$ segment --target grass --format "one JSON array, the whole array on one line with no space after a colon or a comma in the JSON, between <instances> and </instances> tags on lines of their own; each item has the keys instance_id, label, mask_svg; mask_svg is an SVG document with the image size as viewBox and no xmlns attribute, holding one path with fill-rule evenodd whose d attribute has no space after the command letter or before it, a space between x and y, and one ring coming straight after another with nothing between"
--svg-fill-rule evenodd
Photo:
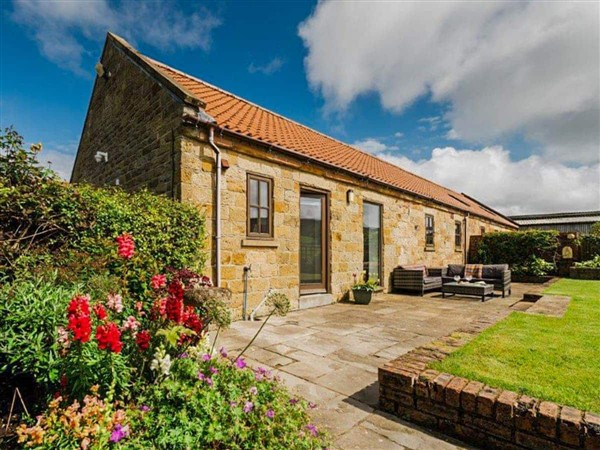
<instances>
[{"instance_id":1,"label":"grass","mask_svg":"<svg viewBox=\"0 0 600 450\"><path fill-rule=\"evenodd\" d=\"M491 386L507 389L581 409L600 413L600 281L591 281L563 279L552 285L545 293L572 296L570 305L563 318L557 318L514 312L505 319L483 332L472 341L445 359L433 365L435 369L482 382Z\"/></svg>"}]
</instances>

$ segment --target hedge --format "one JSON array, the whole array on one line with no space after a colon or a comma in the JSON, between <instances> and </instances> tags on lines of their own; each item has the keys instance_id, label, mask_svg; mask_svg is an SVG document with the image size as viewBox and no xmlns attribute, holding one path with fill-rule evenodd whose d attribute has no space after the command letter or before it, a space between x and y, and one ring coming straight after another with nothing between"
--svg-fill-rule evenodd
<instances>
[{"instance_id":1,"label":"hedge","mask_svg":"<svg viewBox=\"0 0 600 450\"><path fill-rule=\"evenodd\" d=\"M479 244L477 256L478 262L484 264L493 264L506 263L512 266L522 266L528 264L532 259L532 257L543 259L547 261L554 261L556 257L556 253L559 246L558 231L534 230L527 231L505 232L500 232L488 233L483 235Z\"/></svg>"}]
</instances>

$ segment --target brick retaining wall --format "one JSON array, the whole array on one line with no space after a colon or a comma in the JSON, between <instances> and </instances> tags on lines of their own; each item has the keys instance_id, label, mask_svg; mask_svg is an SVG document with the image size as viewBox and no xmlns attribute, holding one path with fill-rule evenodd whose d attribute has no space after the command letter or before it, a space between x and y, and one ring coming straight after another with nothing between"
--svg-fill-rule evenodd
<instances>
[{"instance_id":1,"label":"brick retaining wall","mask_svg":"<svg viewBox=\"0 0 600 450\"><path fill-rule=\"evenodd\" d=\"M496 316L477 320L468 327L410 352L395 360L389 362L379 369L380 399L380 408L399 417L426 427L435 429L486 449L573 449L600 450L600 416L569 407L519 394L508 390L496 389L479 382L428 369L430 363L444 358L450 353L470 341L474 336L507 314L501 313Z\"/></svg>"}]
</instances>

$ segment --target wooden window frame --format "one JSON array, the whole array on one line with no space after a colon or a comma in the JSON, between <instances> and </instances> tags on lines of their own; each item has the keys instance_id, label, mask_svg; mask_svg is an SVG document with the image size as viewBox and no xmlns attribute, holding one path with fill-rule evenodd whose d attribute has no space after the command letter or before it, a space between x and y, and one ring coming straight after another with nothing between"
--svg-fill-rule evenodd
<instances>
[{"instance_id":1,"label":"wooden window frame","mask_svg":"<svg viewBox=\"0 0 600 450\"><path fill-rule=\"evenodd\" d=\"M458 220L455 223L454 237L455 251L461 251L462 253L463 241L463 229L462 222ZM461 238L460 239L460 241L457 245L457 237ZM457 232L457 227L459 232L458 234Z\"/></svg>"},{"instance_id":2,"label":"wooden window frame","mask_svg":"<svg viewBox=\"0 0 600 450\"><path fill-rule=\"evenodd\" d=\"M379 286L383 286L383 253L384 249L383 240L383 228L384 208L383 204L376 202L368 200L363 200L363 220L364 218L364 203L377 206L379 207L379 216L380 221L379 238ZM363 266L364 264L364 253L363 255ZM364 234L363 236L363 243L364 241Z\"/></svg>"},{"instance_id":3,"label":"wooden window frame","mask_svg":"<svg viewBox=\"0 0 600 450\"><path fill-rule=\"evenodd\" d=\"M427 251L431 251L435 250L435 219L433 215L431 214L425 214L425 248ZM428 218L431 218L431 230L432 242L428 244L428 240L429 232L427 222L428 222Z\"/></svg>"},{"instance_id":4,"label":"wooden window frame","mask_svg":"<svg viewBox=\"0 0 600 450\"><path fill-rule=\"evenodd\" d=\"M247 228L246 237L251 239L264 240L274 240L274 203L273 199L274 195L273 190L274 182L272 178L263 175L247 172L246 209L246 224ZM251 199L250 186L251 180L256 180L259 186L261 182L266 182L268 187L268 193L267 197L268 201L268 213L269 233L261 233L251 232L251 228L250 221L251 217L250 213L251 207L256 207L259 211L259 228L260 226L260 210L266 208L262 205L260 205L260 187L259 188L258 197L259 204L250 204Z\"/></svg>"}]
</instances>

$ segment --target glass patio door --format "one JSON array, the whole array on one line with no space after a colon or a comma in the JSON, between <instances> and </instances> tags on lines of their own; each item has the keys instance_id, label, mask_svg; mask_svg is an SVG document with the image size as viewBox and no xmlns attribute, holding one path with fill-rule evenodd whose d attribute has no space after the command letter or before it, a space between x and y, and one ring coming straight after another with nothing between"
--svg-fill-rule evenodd
<instances>
[{"instance_id":1,"label":"glass patio door","mask_svg":"<svg viewBox=\"0 0 600 450\"><path fill-rule=\"evenodd\" d=\"M300 291L305 294L310 293L326 292L327 288L327 200L326 194L302 191L300 199Z\"/></svg>"}]
</instances>

